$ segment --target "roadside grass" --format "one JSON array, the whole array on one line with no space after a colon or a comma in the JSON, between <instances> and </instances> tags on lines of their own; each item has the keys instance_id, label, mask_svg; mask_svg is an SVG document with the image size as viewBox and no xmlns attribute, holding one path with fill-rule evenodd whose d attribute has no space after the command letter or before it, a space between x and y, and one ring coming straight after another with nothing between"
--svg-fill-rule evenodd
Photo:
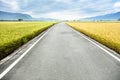
<instances>
[{"instance_id":1,"label":"roadside grass","mask_svg":"<svg viewBox=\"0 0 120 80\"><path fill-rule=\"evenodd\" d=\"M16 49L22 45L26 43L33 38L38 35L42 32L50 27L56 23L54 22L0 22L0 60L2 59L11 53Z\"/></svg>"},{"instance_id":2,"label":"roadside grass","mask_svg":"<svg viewBox=\"0 0 120 80\"><path fill-rule=\"evenodd\" d=\"M73 28L81 32L90 37L103 44L112 49L118 53L120 54L120 24L118 21L117 23L115 22L110 23L112 22L103 23L105 22L68 22L67 24L71 26Z\"/></svg>"}]
</instances>

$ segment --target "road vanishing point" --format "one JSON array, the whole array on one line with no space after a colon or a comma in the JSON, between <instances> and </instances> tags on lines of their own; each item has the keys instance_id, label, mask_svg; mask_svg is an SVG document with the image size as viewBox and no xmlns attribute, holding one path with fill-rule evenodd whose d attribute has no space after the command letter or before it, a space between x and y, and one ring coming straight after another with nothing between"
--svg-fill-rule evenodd
<instances>
[{"instance_id":1,"label":"road vanishing point","mask_svg":"<svg viewBox=\"0 0 120 80\"><path fill-rule=\"evenodd\" d=\"M106 49L102 48L93 41L93 44L90 40L86 39L87 37L81 33L80 33L73 29L65 23L58 23L52 27L44 34L43 34L42 38L41 38L28 50L24 53L20 59L20 57L17 59L12 63L0 74L1 78L0 80L120 80L120 63L119 58L116 59L115 57L108 54ZM113 55L113 54L108 51L109 53ZM1 66L0 69L2 69Z\"/></svg>"}]
</instances>

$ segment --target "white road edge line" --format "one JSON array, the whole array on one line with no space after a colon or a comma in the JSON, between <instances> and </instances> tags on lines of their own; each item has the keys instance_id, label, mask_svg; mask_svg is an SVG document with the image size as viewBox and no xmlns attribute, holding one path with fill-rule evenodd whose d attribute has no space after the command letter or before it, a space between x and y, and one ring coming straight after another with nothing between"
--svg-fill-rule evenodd
<instances>
[{"instance_id":1,"label":"white road edge line","mask_svg":"<svg viewBox=\"0 0 120 80\"><path fill-rule=\"evenodd\" d=\"M107 50L96 43L91 40L85 36L81 34L80 35L80 31L79 33L76 29L75 31L72 27L73 31L74 31L81 36L92 43L93 44L95 45L104 51L115 59L120 62L120 58L119 58L112 53Z\"/></svg>"},{"instance_id":2,"label":"white road edge line","mask_svg":"<svg viewBox=\"0 0 120 80\"><path fill-rule=\"evenodd\" d=\"M29 48L27 50L15 61L7 68L0 74L0 79L1 79L14 67L26 54L39 42L50 30L49 28L36 42Z\"/></svg>"}]
</instances>

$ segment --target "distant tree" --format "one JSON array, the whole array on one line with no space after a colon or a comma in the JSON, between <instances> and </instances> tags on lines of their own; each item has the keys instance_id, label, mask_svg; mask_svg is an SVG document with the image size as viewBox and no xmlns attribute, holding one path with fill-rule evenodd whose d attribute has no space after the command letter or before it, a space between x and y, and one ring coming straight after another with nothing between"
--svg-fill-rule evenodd
<instances>
[{"instance_id":1,"label":"distant tree","mask_svg":"<svg viewBox=\"0 0 120 80\"><path fill-rule=\"evenodd\" d=\"M18 19L18 21L23 21L23 19Z\"/></svg>"}]
</instances>

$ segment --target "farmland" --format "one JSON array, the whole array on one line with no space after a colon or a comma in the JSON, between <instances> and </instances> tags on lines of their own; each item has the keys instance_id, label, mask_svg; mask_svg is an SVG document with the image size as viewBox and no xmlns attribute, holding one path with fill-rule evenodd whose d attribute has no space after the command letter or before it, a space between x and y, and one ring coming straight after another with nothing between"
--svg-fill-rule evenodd
<instances>
[{"instance_id":1,"label":"farmland","mask_svg":"<svg viewBox=\"0 0 120 80\"><path fill-rule=\"evenodd\" d=\"M16 49L22 45L26 43L31 39L38 35L39 34L43 31L45 30L54 24L56 23L54 22L0 22L0 59L1 59L8 55Z\"/></svg>"},{"instance_id":2,"label":"farmland","mask_svg":"<svg viewBox=\"0 0 120 80\"><path fill-rule=\"evenodd\" d=\"M120 23L110 22L112 23L106 22L70 22L67 24L73 27L73 28L83 33L99 42L114 50L120 54Z\"/></svg>"}]
</instances>

